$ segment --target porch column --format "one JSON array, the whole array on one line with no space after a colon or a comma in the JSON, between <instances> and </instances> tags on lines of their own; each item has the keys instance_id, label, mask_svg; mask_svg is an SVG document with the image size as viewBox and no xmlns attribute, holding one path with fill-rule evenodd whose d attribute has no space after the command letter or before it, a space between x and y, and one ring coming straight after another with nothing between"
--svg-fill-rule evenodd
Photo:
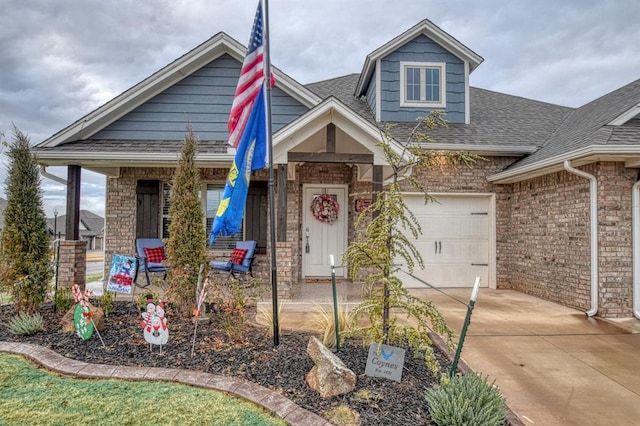
<instances>
[{"instance_id":1,"label":"porch column","mask_svg":"<svg viewBox=\"0 0 640 426\"><path fill-rule=\"evenodd\" d=\"M383 188L383 166L379 165L373 165L373 175L372 190L373 194L372 201L374 203L378 200L379 195ZM374 218L378 216L380 212L374 210L373 215Z\"/></svg>"},{"instance_id":2,"label":"porch column","mask_svg":"<svg viewBox=\"0 0 640 426\"><path fill-rule=\"evenodd\" d=\"M277 212L278 217L277 220L277 242L283 242L287 241L287 169L287 165L285 164L278 165L277 174L278 192L277 197L278 201Z\"/></svg>"},{"instance_id":3,"label":"porch column","mask_svg":"<svg viewBox=\"0 0 640 426\"><path fill-rule=\"evenodd\" d=\"M65 240L60 242L60 253L58 273L58 287L70 287L77 283L84 291L86 280L86 254L87 242L80 240L79 230L81 174L81 167L76 165L69 165L67 175L67 197L65 231Z\"/></svg>"}]
</instances>

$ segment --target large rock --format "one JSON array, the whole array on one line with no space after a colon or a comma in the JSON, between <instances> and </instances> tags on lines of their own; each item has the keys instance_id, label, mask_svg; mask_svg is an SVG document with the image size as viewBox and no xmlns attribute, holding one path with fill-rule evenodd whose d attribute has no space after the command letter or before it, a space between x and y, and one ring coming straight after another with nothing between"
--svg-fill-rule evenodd
<instances>
[{"instance_id":1,"label":"large rock","mask_svg":"<svg viewBox=\"0 0 640 426\"><path fill-rule=\"evenodd\" d=\"M75 303L63 317L60 321L63 333L75 333L74 318ZM104 320L104 310L100 307L95 307L89 303L89 309L93 314L92 318L94 322L95 326L99 332L103 331L105 327Z\"/></svg>"},{"instance_id":2,"label":"large rock","mask_svg":"<svg viewBox=\"0 0 640 426\"><path fill-rule=\"evenodd\" d=\"M355 387L357 379L355 373L345 366L343 362L320 342L316 337L311 337L308 344L307 352L315 364L311 371L306 375L306 380L310 387L319 393L321 397L330 397L351 392Z\"/></svg>"}]
</instances>

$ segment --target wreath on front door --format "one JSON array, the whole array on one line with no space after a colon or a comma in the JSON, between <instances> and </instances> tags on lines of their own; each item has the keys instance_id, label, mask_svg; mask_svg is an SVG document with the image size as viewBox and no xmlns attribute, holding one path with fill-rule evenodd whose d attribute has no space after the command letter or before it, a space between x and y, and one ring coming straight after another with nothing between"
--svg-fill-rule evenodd
<instances>
[{"instance_id":1,"label":"wreath on front door","mask_svg":"<svg viewBox=\"0 0 640 426\"><path fill-rule=\"evenodd\" d=\"M339 206L336 200L330 194L322 194L320 195L314 196L310 206L313 216L319 221L325 223L332 223L338 219Z\"/></svg>"}]
</instances>

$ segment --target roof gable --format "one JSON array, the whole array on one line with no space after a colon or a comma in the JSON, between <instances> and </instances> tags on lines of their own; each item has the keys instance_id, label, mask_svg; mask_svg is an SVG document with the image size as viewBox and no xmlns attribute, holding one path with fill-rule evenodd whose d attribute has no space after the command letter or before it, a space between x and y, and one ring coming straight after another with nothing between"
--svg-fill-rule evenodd
<instances>
[{"instance_id":1,"label":"roof gable","mask_svg":"<svg viewBox=\"0 0 640 426\"><path fill-rule=\"evenodd\" d=\"M54 147L72 141L87 139L125 115L166 90L180 82L216 59L226 54L242 63L246 48L238 42L226 34L222 32L216 35L103 105L52 136L37 146L47 148ZM289 95L307 107L312 107L321 101L317 96L275 67L271 67L276 82L276 86Z\"/></svg>"},{"instance_id":2,"label":"roof gable","mask_svg":"<svg viewBox=\"0 0 640 426\"><path fill-rule=\"evenodd\" d=\"M483 58L461 43L456 39L441 29L430 21L426 19L411 28L367 55L359 80L356 86L356 96L361 96L366 94L368 84L372 77L376 66L376 62L410 41L421 35L424 35L466 63L468 63L470 73L483 62Z\"/></svg>"}]
</instances>

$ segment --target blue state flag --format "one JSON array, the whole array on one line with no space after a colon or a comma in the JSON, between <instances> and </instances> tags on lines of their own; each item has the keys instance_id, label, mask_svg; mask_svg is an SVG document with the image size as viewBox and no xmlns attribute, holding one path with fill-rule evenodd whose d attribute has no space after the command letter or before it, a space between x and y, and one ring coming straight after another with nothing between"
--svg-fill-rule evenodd
<instances>
[{"instance_id":1,"label":"blue state flag","mask_svg":"<svg viewBox=\"0 0 640 426\"><path fill-rule=\"evenodd\" d=\"M248 191L251 171L265 169L267 154L267 144L264 88L258 94L237 149L236 155L229 172L223 194L213 224L209 244L212 245L218 235L226 236L236 234L240 231Z\"/></svg>"}]
</instances>

